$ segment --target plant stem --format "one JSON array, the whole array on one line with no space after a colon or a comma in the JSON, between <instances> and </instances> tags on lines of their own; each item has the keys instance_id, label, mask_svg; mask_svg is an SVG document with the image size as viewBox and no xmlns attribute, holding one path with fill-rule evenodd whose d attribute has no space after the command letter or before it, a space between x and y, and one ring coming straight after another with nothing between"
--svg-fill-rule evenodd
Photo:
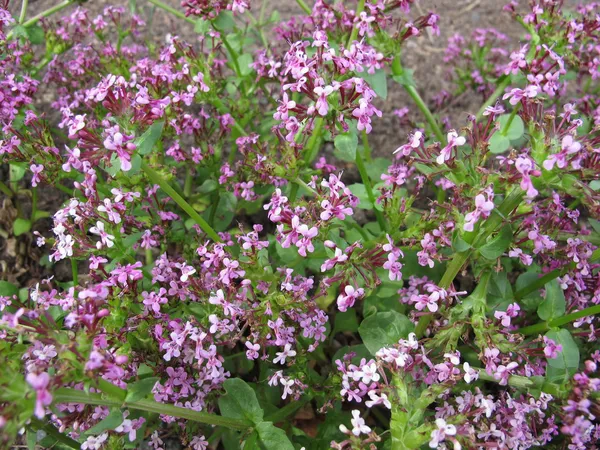
<instances>
[{"instance_id":1,"label":"plant stem","mask_svg":"<svg viewBox=\"0 0 600 450\"><path fill-rule=\"evenodd\" d=\"M533 282L524 287L516 292L514 296L515 300L519 300L525 297L531 293L545 286L549 282L565 274L570 270L576 267L576 263L571 263L561 268L555 269L547 273ZM590 261L595 261L600 259L600 249L596 249L592 254Z\"/></svg>"},{"instance_id":2,"label":"plant stem","mask_svg":"<svg viewBox=\"0 0 600 450\"><path fill-rule=\"evenodd\" d=\"M483 243L497 228L504 221L503 217L508 217L511 212L520 204L524 195L524 191L517 187L508 195L497 209L496 214L492 213L492 215L486 220L480 233L472 233L464 238L466 242L474 246L463 252L455 253L453 258L447 267L439 284L440 288L445 289L449 288L457 274L458 274L471 255L474 249ZM433 317L430 313L420 317L415 330L417 337L422 337Z\"/></svg>"},{"instance_id":3,"label":"plant stem","mask_svg":"<svg viewBox=\"0 0 600 450\"><path fill-rule=\"evenodd\" d=\"M499 79L500 83L498 85L496 89L484 103L479 110L476 115L476 119L478 122L482 118L486 108L492 105L504 92L506 88L510 82L510 76L504 75Z\"/></svg>"},{"instance_id":4,"label":"plant stem","mask_svg":"<svg viewBox=\"0 0 600 450\"><path fill-rule=\"evenodd\" d=\"M26 15L28 6L28 0L22 0L22 4L20 14L18 21L19 24L23 24L23 23L25 20Z\"/></svg>"},{"instance_id":5,"label":"plant stem","mask_svg":"<svg viewBox=\"0 0 600 450\"><path fill-rule=\"evenodd\" d=\"M312 400L312 395L305 395L300 400L289 403L285 406L274 413L266 416L264 420L269 421L275 423L283 421L287 417L288 417L297 411L301 408L307 403Z\"/></svg>"},{"instance_id":6,"label":"plant stem","mask_svg":"<svg viewBox=\"0 0 600 450\"><path fill-rule=\"evenodd\" d=\"M147 0L151 3L167 12L171 13L175 16L195 25L197 21L187 16L181 11L166 4L159 0Z\"/></svg>"},{"instance_id":7,"label":"plant stem","mask_svg":"<svg viewBox=\"0 0 600 450\"><path fill-rule=\"evenodd\" d=\"M65 435L61 433L50 423L46 422L46 423L36 418L32 418L31 423L35 429L42 430L49 436L53 438L57 441L71 448L76 449L80 449L82 444Z\"/></svg>"},{"instance_id":8,"label":"plant stem","mask_svg":"<svg viewBox=\"0 0 600 450\"><path fill-rule=\"evenodd\" d=\"M425 117L426 120L430 126L438 141L443 144L445 142L445 138L435 118L413 85L406 83L400 83L404 88L419 109ZM401 76L404 74L404 70L402 66L400 57L398 54L393 60L391 68L393 76Z\"/></svg>"},{"instance_id":9,"label":"plant stem","mask_svg":"<svg viewBox=\"0 0 600 450\"><path fill-rule=\"evenodd\" d=\"M26 28L36 23L41 19L49 16L63 9L72 4L75 0L66 0L48 9L43 11L39 14L28 20L22 23L21 25ZM12 31L7 34L6 38L7 42L13 35Z\"/></svg>"},{"instance_id":10,"label":"plant stem","mask_svg":"<svg viewBox=\"0 0 600 450\"><path fill-rule=\"evenodd\" d=\"M376 207L376 201L375 196L373 192L371 182L368 175L362 156L359 150L360 149L356 149L356 156L355 161L362 180L369 200L373 206L373 210L375 214L378 223L382 231L387 231L387 224L383 215Z\"/></svg>"},{"instance_id":11,"label":"plant stem","mask_svg":"<svg viewBox=\"0 0 600 450\"><path fill-rule=\"evenodd\" d=\"M293 180L293 183L295 183L302 187L306 190L312 195L316 195L317 194L315 190L310 187L309 185L299 178L297 178Z\"/></svg>"},{"instance_id":12,"label":"plant stem","mask_svg":"<svg viewBox=\"0 0 600 450\"><path fill-rule=\"evenodd\" d=\"M530 378L524 376L512 375L508 378L508 385L520 389L524 389L535 388L536 386L540 387L543 392L548 393L556 397L561 397L561 388L557 384L546 382L544 382L541 386ZM490 375L482 368L472 367L479 372L479 379L485 381L489 381L497 383L500 382L494 376Z\"/></svg>"},{"instance_id":13,"label":"plant stem","mask_svg":"<svg viewBox=\"0 0 600 450\"><path fill-rule=\"evenodd\" d=\"M559 327L575 321L584 317L600 314L600 305L596 305L551 320L547 322L543 322L515 330L515 333L526 335L531 335L541 333L555 327Z\"/></svg>"},{"instance_id":14,"label":"plant stem","mask_svg":"<svg viewBox=\"0 0 600 450\"><path fill-rule=\"evenodd\" d=\"M142 161L141 166L142 169L151 180L154 183L158 184L164 192L180 206L200 227L214 242L221 242L221 240L215 231L194 209L188 202L171 187L167 181L151 168L148 165L145 161Z\"/></svg>"},{"instance_id":15,"label":"plant stem","mask_svg":"<svg viewBox=\"0 0 600 450\"><path fill-rule=\"evenodd\" d=\"M72 276L73 285L76 286L78 285L78 267L77 260L73 258L71 258L71 262Z\"/></svg>"},{"instance_id":16,"label":"plant stem","mask_svg":"<svg viewBox=\"0 0 600 450\"><path fill-rule=\"evenodd\" d=\"M192 24L196 25L197 20L191 18L187 16L183 12L168 5L159 0L147 0L151 3L169 13ZM236 74L240 77L240 71L238 61L237 62L238 57L237 53L233 50L224 34L219 30L216 27L212 21L211 25L214 30L220 33L223 43L230 54L232 61L234 65Z\"/></svg>"},{"instance_id":17,"label":"plant stem","mask_svg":"<svg viewBox=\"0 0 600 450\"><path fill-rule=\"evenodd\" d=\"M212 425L221 426L236 430L246 430L250 425L248 421L224 417L219 415L207 413L179 407L172 405L159 403L153 400L141 400L133 402L122 401L117 399L105 398L101 394L89 393L69 388L59 388L53 394L53 404L68 403L78 403L83 404L122 407L181 418L201 423Z\"/></svg>"},{"instance_id":18,"label":"plant stem","mask_svg":"<svg viewBox=\"0 0 600 450\"><path fill-rule=\"evenodd\" d=\"M511 125L516 115L520 108L521 104L522 103L518 103L513 109L504 127L501 131L501 134L506 136Z\"/></svg>"},{"instance_id":19,"label":"plant stem","mask_svg":"<svg viewBox=\"0 0 600 450\"><path fill-rule=\"evenodd\" d=\"M318 153L319 147L319 143L321 136L321 132L324 122L323 118L319 116L315 119L311 136L310 137L305 148L304 155L304 160L308 165L314 160Z\"/></svg>"},{"instance_id":20,"label":"plant stem","mask_svg":"<svg viewBox=\"0 0 600 450\"><path fill-rule=\"evenodd\" d=\"M303 10L306 14L310 16L312 13L312 9L303 1L305 0L296 0L296 2ZM265 1L267 0L262 0Z\"/></svg>"},{"instance_id":21,"label":"plant stem","mask_svg":"<svg viewBox=\"0 0 600 450\"><path fill-rule=\"evenodd\" d=\"M13 196L13 192L4 182L0 181L0 192L4 193L6 196L11 197Z\"/></svg>"},{"instance_id":22,"label":"plant stem","mask_svg":"<svg viewBox=\"0 0 600 450\"><path fill-rule=\"evenodd\" d=\"M358 35L358 27L353 24L352 30L347 43L346 47L349 48L354 40L356 40L356 39ZM365 4L365 0L359 0L355 14L355 18L357 18L361 15L359 14L364 11Z\"/></svg>"}]
</instances>

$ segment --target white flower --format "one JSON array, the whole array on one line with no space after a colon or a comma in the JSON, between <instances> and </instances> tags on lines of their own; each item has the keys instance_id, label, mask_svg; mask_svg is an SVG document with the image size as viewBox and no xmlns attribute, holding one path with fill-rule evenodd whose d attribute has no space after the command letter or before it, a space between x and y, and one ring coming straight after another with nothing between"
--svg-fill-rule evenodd
<instances>
[{"instance_id":1,"label":"white flower","mask_svg":"<svg viewBox=\"0 0 600 450\"><path fill-rule=\"evenodd\" d=\"M277 357L272 361L277 364L278 363L285 364L285 361L287 357L293 357L297 355L296 351L291 349L291 344L287 343L284 348L284 352L278 352L276 353Z\"/></svg>"},{"instance_id":2,"label":"white flower","mask_svg":"<svg viewBox=\"0 0 600 450\"><path fill-rule=\"evenodd\" d=\"M353 410L352 413L353 419L350 420L353 426L352 432L355 436L359 436L361 433L366 434L370 433L371 431L370 427L366 426L364 419L360 415L360 410Z\"/></svg>"}]
</instances>

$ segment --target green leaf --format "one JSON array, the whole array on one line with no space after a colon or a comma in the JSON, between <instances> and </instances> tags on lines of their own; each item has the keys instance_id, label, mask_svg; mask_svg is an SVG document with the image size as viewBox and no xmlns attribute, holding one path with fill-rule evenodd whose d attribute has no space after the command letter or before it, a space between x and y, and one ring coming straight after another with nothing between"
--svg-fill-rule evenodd
<instances>
[{"instance_id":1,"label":"green leaf","mask_svg":"<svg viewBox=\"0 0 600 450\"><path fill-rule=\"evenodd\" d=\"M22 218L18 218L14 221L13 226L13 233L15 236L19 236L30 231L32 225L31 221Z\"/></svg>"},{"instance_id":2,"label":"green leaf","mask_svg":"<svg viewBox=\"0 0 600 450\"><path fill-rule=\"evenodd\" d=\"M262 422L264 413L258 402L255 391L245 382L237 377L232 379L227 379L223 384L227 394L217 399L222 416L239 419L246 419L254 424L258 424Z\"/></svg>"},{"instance_id":3,"label":"green leaf","mask_svg":"<svg viewBox=\"0 0 600 450\"><path fill-rule=\"evenodd\" d=\"M400 84L404 86L416 86L413 75L414 71L413 69L403 69L403 71L401 74L393 76L393 80Z\"/></svg>"},{"instance_id":4,"label":"green leaf","mask_svg":"<svg viewBox=\"0 0 600 450\"><path fill-rule=\"evenodd\" d=\"M200 19L198 20L197 20L194 27L194 31L199 34L205 34L210 28L210 23L207 21Z\"/></svg>"},{"instance_id":5,"label":"green leaf","mask_svg":"<svg viewBox=\"0 0 600 450\"><path fill-rule=\"evenodd\" d=\"M360 75L369 85L375 92L378 96L385 100L387 97L388 92L387 83L386 72L382 69L377 69L374 74L370 74L367 72L362 72Z\"/></svg>"},{"instance_id":6,"label":"green leaf","mask_svg":"<svg viewBox=\"0 0 600 450\"><path fill-rule=\"evenodd\" d=\"M401 339L407 337L410 332L414 330L414 325L406 316L395 311L379 312L368 317L363 320L359 328L359 332L364 344L371 354L375 355L381 348L395 344Z\"/></svg>"},{"instance_id":7,"label":"green leaf","mask_svg":"<svg viewBox=\"0 0 600 450\"><path fill-rule=\"evenodd\" d=\"M496 131L492 136L489 141L489 151L495 154L499 154L505 152L510 146L510 141L507 137L502 135L500 131Z\"/></svg>"},{"instance_id":8,"label":"green leaf","mask_svg":"<svg viewBox=\"0 0 600 450\"><path fill-rule=\"evenodd\" d=\"M495 260L503 254L507 249L511 243L513 236L512 231L510 225L505 225L500 231L497 235L479 249L480 254L485 258L491 260Z\"/></svg>"},{"instance_id":9,"label":"green leaf","mask_svg":"<svg viewBox=\"0 0 600 450\"><path fill-rule=\"evenodd\" d=\"M564 329L557 330L559 331L552 330L546 333L546 337L561 345L563 349L559 353L556 358L551 359L547 359L548 363L547 377L548 381L556 381L567 382L573 374L579 367L580 355L578 347L576 343L568 330Z\"/></svg>"},{"instance_id":10,"label":"green leaf","mask_svg":"<svg viewBox=\"0 0 600 450\"><path fill-rule=\"evenodd\" d=\"M369 178L375 182L381 181L381 174L387 172L388 167L392 165L392 160L385 158L380 158L380 157L366 163L366 168Z\"/></svg>"},{"instance_id":11,"label":"green leaf","mask_svg":"<svg viewBox=\"0 0 600 450\"><path fill-rule=\"evenodd\" d=\"M352 193L354 195L359 198L359 204L356 206L360 209L371 210L375 207L376 209L381 210L381 206L379 204L373 205L369 199L366 189L364 185L360 183L356 183L348 186L348 188ZM376 191L373 191L376 197L380 194Z\"/></svg>"},{"instance_id":12,"label":"green leaf","mask_svg":"<svg viewBox=\"0 0 600 450\"><path fill-rule=\"evenodd\" d=\"M120 409L115 409L110 412L108 416L94 426L85 431L85 434L90 435L97 435L102 433L108 430L113 430L117 427L123 423L123 415Z\"/></svg>"},{"instance_id":13,"label":"green leaf","mask_svg":"<svg viewBox=\"0 0 600 450\"><path fill-rule=\"evenodd\" d=\"M36 24L26 27L26 33L29 40L33 45L40 45L44 43L45 38L45 34L43 28Z\"/></svg>"},{"instance_id":14,"label":"green leaf","mask_svg":"<svg viewBox=\"0 0 600 450\"><path fill-rule=\"evenodd\" d=\"M0 296L8 297L12 297L13 295L17 295L19 291L18 287L13 284L6 281L0 280Z\"/></svg>"},{"instance_id":15,"label":"green leaf","mask_svg":"<svg viewBox=\"0 0 600 450\"><path fill-rule=\"evenodd\" d=\"M267 450L294 450L294 447L284 431L281 429L274 426L272 422L261 422L255 428L259 436L260 441Z\"/></svg>"},{"instance_id":16,"label":"green leaf","mask_svg":"<svg viewBox=\"0 0 600 450\"><path fill-rule=\"evenodd\" d=\"M241 54L238 58L238 64L240 69L240 73L243 77L252 73L254 69L249 66L253 63L252 55L248 53L243 53L245 54Z\"/></svg>"},{"instance_id":17,"label":"green leaf","mask_svg":"<svg viewBox=\"0 0 600 450\"><path fill-rule=\"evenodd\" d=\"M518 139L523 136L524 130L524 125L522 120L520 116L516 115L513 118L508 128L505 133L504 131L510 117L510 114L506 114L499 117L498 121L500 125L500 132L506 137L510 140L514 140Z\"/></svg>"},{"instance_id":18,"label":"green leaf","mask_svg":"<svg viewBox=\"0 0 600 450\"><path fill-rule=\"evenodd\" d=\"M356 157L356 151L358 144L358 138L356 134L351 132L339 134L335 137L334 142L335 147L340 153L343 159L347 161L354 161Z\"/></svg>"},{"instance_id":19,"label":"green leaf","mask_svg":"<svg viewBox=\"0 0 600 450\"><path fill-rule=\"evenodd\" d=\"M164 125L164 121L156 121L141 135L136 145L138 150L138 155L145 155L151 152L155 145L161 137L163 131Z\"/></svg>"},{"instance_id":20,"label":"green leaf","mask_svg":"<svg viewBox=\"0 0 600 450\"><path fill-rule=\"evenodd\" d=\"M27 168L27 166L23 163L12 162L8 164L10 164L9 171L9 177L10 181L15 182L17 182L21 180L24 176L26 172Z\"/></svg>"},{"instance_id":21,"label":"green leaf","mask_svg":"<svg viewBox=\"0 0 600 450\"><path fill-rule=\"evenodd\" d=\"M537 312L539 317L543 320L547 321L564 315L566 308L566 302L564 293L557 280L555 279L545 284L546 294L546 298L539 304Z\"/></svg>"},{"instance_id":22,"label":"green leaf","mask_svg":"<svg viewBox=\"0 0 600 450\"><path fill-rule=\"evenodd\" d=\"M355 309L350 309L344 312L340 312L336 313L335 318L335 325L333 330L333 334L340 332L354 332L358 331L359 325Z\"/></svg>"},{"instance_id":23,"label":"green leaf","mask_svg":"<svg viewBox=\"0 0 600 450\"><path fill-rule=\"evenodd\" d=\"M472 246L461 238L460 235L460 231L456 230L453 235L452 242L452 247L455 251L460 253L468 250L472 248Z\"/></svg>"},{"instance_id":24,"label":"green leaf","mask_svg":"<svg viewBox=\"0 0 600 450\"><path fill-rule=\"evenodd\" d=\"M128 385L127 391L127 395L125 399L126 402L134 402L144 398L152 391L152 389L159 380L159 377L151 377L149 378L145 378Z\"/></svg>"}]
</instances>

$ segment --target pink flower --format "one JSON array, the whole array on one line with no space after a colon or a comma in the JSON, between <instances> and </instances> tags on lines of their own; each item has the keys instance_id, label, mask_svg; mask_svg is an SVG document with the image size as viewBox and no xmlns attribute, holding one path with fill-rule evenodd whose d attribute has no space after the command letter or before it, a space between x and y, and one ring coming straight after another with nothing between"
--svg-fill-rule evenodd
<instances>
[{"instance_id":1,"label":"pink flower","mask_svg":"<svg viewBox=\"0 0 600 450\"><path fill-rule=\"evenodd\" d=\"M447 424L445 420L441 418L437 418L435 422L437 429L431 432L431 438L429 442L429 448L438 448L439 443L444 441L447 436L456 436L457 430L455 426L451 424Z\"/></svg>"},{"instance_id":2,"label":"pink flower","mask_svg":"<svg viewBox=\"0 0 600 450\"><path fill-rule=\"evenodd\" d=\"M35 187L41 182L41 179L39 175L44 169L44 166L40 164L39 165L33 164L31 164L30 169L33 174L31 182L32 186Z\"/></svg>"},{"instance_id":3,"label":"pink flower","mask_svg":"<svg viewBox=\"0 0 600 450\"><path fill-rule=\"evenodd\" d=\"M555 341L544 336L543 341L545 346L543 351L545 356L549 359L553 359L557 357L560 352L562 352L562 345L556 343Z\"/></svg>"},{"instance_id":4,"label":"pink flower","mask_svg":"<svg viewBox=\"0 0 600 450\"><path fill-rule=\"evenodd\" d=\"M52 395L47 389L50 382L50 376L45 372L39 373L41 374L31 373L27 374L26 381L33 387L36 392L36 400L34 413L37 418L41 419L45 417L45 406L52 404Z\"/></svg>"},{"instance_id":5,"label":"pink flower","mask_svg":"<svg viewBox=\"0 0 600 450\"><path fill-rule=\"evenodd\" d=\"M436 162L440 165L447 161L451 158L452 150L457 147L464 145L466 141L465 137L459 136L456 131L452 130L447 135L447 139L448 143L441 151L440 155L437 157Z\"/></svg>"},{"instance_id":6,"label":"pink flower","mask_svg":"<svg viewBox=\"0 0 600 450\"><path fill-rule=\"evenodd\" d=\"M287 343L288 344L285 344L283 352L278 352L276 353L277 357L272 361L276 364L281 363L281 364L285 364L286 358L291 357L289 358L293 358L298 353L294 350L292 350L291 344Z\"/></svg>"},{"instance_id":7,"label":"pink flower","mask_svg":"<svg viewBox=\"0 0 600 450\"><path fill-rule=\"evenodd\" d=\"M475 204L476 208L475 211L468 213L465 217L465 223L463 227L465 231L472 232L474 228L474 225L482 215L486 219L490 214L494 207L494 203L490 200L489 195L487 201L483 194L478 194L475 199Z\"/></svg>"},{"instance_id":8,"label":"pink flower","mask_svg":"<svg viewBox=\"0 0 600 450\"><path fill-rule=\"evenodd\" d=\"M339 310L343 312L354 305L355 301L360 298L364 295L364 289L360 288L356 289L352 286L348 285L344 289L344 293L340 294L337 299L337 303Z\"/></svg>"}]
</instances>

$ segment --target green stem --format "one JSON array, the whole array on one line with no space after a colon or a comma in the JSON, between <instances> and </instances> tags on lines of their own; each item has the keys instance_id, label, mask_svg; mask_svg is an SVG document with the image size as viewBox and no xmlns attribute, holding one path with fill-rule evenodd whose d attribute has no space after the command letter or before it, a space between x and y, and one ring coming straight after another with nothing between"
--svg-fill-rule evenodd
<instances>
[{"instance_id":1,"label":"green stem","mask_svg":"<svg viewBox=\"0 0 600 450\"><path fill-rule=\"evenodd\" d=\"M176 417L201 423L212 425L221 426L236 430L246 430L251 424L244 420L229 418L214 414L207 413L179 407L172 405L159 403L153 400L141 400L133 402L122 401L117 399L106 398L99 394L86 392L69 388L59 388L53 394L53 404L76 403L94 405L111 406L121 408L123 407L142 411Z\"/></svg>"},{"instance_id":2,"label":"green stem","mask_svg":"<svg viewBox=\"0 0 600 450\"><path fill-rule=\"evenodd\" d=\"M293 183L297 184L302 187L306 190L312 195L316 195L317 194L315 190L310 187L309 185L299 178L297 178L293 180Z\"/></svg>"},{"instance_id":3,"label":"green stem","mask_svg":"<svg viewBox=\"0 0 600 450\"><path fill-rule=\"evenodd\" d=\"M177 17L195 25L196 24L196 20L192 18L187 16L181 11L166 4L159 0L147 0L151 3L167 12L172 14Z\"/></svg>"},{"instance_id":4,"label":"green stem","mask_svg":"<svg viewBox=\"0 0 600 450\"><path fill-rule=\"evenodd\" d=\"M541 386L535 381L525 376L511 375L508 379L508 385L509 385L518 389L528 389L538 387L544 392L552 395L555 397L561 397L562 395L560 386L554 383L544 382ZM473 367L473 369L478 371L480 380L498 383L499 381L492 375L490 375L482 368Z\"/></svg>"},{"instance_id":5,"label":"green stem","mask_svg":"<svg viewBox=\"0 0 600 450\"><path fill-rule=\"evenodd\" d=\"M504 217L508 217L511 212L520 204L525 193L520 188L516 188L507 196L499 207L495 214L494 213L486 220L480 233L469 233L464 240L473 247L463 252L455 253L453 258L447 267L438 286L444 289L449 288L457 274L458 274L471 255L474 249L484 242L502 223ZM415 330L417 337L422 337L433 317L430 313L420 317Z\"/></svg>"},{"instance_id":6,"label":"green stem","mask_svg":"<svg viewBox=\"0 0 600 450\"><path fill-rule=\"evenodd\" d=\"M82 444L65 435L59 432L52 424L44 422L36 418L32 418L31 423L35 429L39 430L43 430L47 435L53 438L57 441L71 448L76 449L80 449Z\"/></svg>"},{"instance_id":7,"label":"green stem","mask_svg":"<svg viewBox=\"0 0 600 450\"><path fill-rule=\"evenodd\" d=\"M359 150L360 149L356 149L356 156L355 161L362 180L369 200L373 206L373 210L375 214L378 223L382 231L387 231L387 225L382 213L376 207L376 201L375 196L373 192L371 182L368 175L362 156Z\"/></svg>"},{"instance_id":8,"label":"green stem","mask_svg":"<svg viewBox=\"0 0 600 450\"><path fill-rule=\"evenodd\" d=\"M305 0L296 0L296 2L303 10L306 14L310 16L312 13L312 9L303 1Z\"/></svg>"},{"instance_id":9,"label":"green stem","mask_svg":"<svg viewBox=\"0 0 600 450\"><path fill-rule=\"evenodd\" d=\"M293 414L301 408L307 403L312 400L312 395L306 395L299 400L289 403L285 406L276 412L266 416L265 421L269 421L275 423L282 421Z\"/></svg>"},{"instance_id":10,"label":"green stem","mask_svg":"<svg viewBox=\"0 0 600 450\"><path fill-rule=\"evenodd\" d=\"M319 143L321 136L321 131L324 123L324 119L320 116L315 119L311 136L310 137L305 148L304 155L304 159L307 164L310 164L314 160L318 153L319 147Z\"/></svg>"},{"instance_id":11,"label":"green stem","mask_svg":"<svg viewBox=\"0 0 600 450\"><path fill-rule=\"evenodd\" d=\"M147 0L151 3L163 10L172 14L177 17L186 21L189 23L196 25L197 20L191 18L187 16L181 11L166 4L159 0ZM224 44L229 53L235 68L236 74L240 77L240 70L239 65L237 61L238 57L237 53L233 50L224 34L211 22L212 28L219 33Z\"/></svg>"},{"instance_id":12,"label":"green stem","mask_svg":"<svg viewBox=\"0 0 600 450\"><path fill-rule=\"evenodd\" d=\"M538 334L553 328L560 327L584 317L600 314L600 305L596 305L551 320L547 322L544 322L529 326L516 330L515 333L526 335L531 335Z\"/></svg>"},{"instance_id":13,"label":"green stem","mask_svg":"<svg viewBox=\"0 0 600 450\"><path fill-rule=\"evenodd\" d=\"M425 117L426 120L430 126L438 141L443 144L445 142L445 138L435 118L413 85L408 83L400 83L404 88L419 109ZM399 55L394 58L391 67L393 76L395 77L404 75L404 70L402 66L400 57Z\"/></svg>"},{"instance_id":14,"label":"green stem","mask_svg":"<svg viewBox=\"0 0 600 450\"><path fill-rule=\"evenodd\" d=\"M66 0L44 11L30 19L21 24L22 26L26 28L36 23L41 19L49 16L63 9L72 4L75 0ZM9 40L13 35L12 31L7 34L6 40Z\"/></svg>"},{"instance_id":15,"label":"green stem","mask_svg":"<svg viewBox=\"0 0 600 450\"><path fill-rule=\"evenodd\" d=\"M5 183L0 180L0 192L4 193L6 196L11 197L13 196L13 192Z\"/></svg>"},{"instance_id":16,"label":"green stem","mask_svg":"<svg viewBox=\"0 0 600 450\"><path fill-rule=\"evenodd\" d=\"M189 198L191 194L193 181L192 171L191 167L188 166L186 170L186 177L185 179L183 192L185 198Z\"/></svg>"},{"instance_id":17,"label":"green stem","mask_svg":"<svg viewBox=\"0 0 600 450\"><path fill-rule=\"evenodd\" d=\"M292 182L291 185L289 197L289 202L292 203L295 201L299 187L299 184L295 182Z\"/></svg>"},{"instance_id":18,"label":"green stem","mask_svg":"<svg viewBox=\"0 0 600 450\"><path fill-rule=\"evenodd\" d=\"M78 267L77 260L73 258L71 258L71 262L72 276L73 285L76 286L78 285Z\"/></svg>"},{"instance_id":19,"label":"green stem","mask_svg":"<svg viewBox=\"0 0 600 450\"><path fill-rule=\"evenodd\" d=\"M37 187L33 187L32 190L32 196L31 217L31 223L33 224L35 220L35 216L37 211L38 198L37 191Z\"/></svg>"},{"instance_id":20,"label":"green stem","mask_svg":"<svg viewBox=\"0 0 600 450\"><path fill-rule=\"evenodd\" d=\"M477 121L481 120L486 109L488 107L495 103L498 98L503 94L506 88L510 82L510 76L505 75L499 78L499 83L495 91L488 98L483 104L477 113L476 116Z\"/></svg>"},{"instance_id":21,"label":"green stem","mask_svg":"<svg viewBox=\"0 0 600 450\"><path fill-rule=\"evenodd\" d=\"M504 127L501 131L501 134L506 136L511 125L516 115L520 108L521 104L522 103L518 103L513 109Z\"/></svg>"},{"instance_id":22,"label":"green stem","mask_svg":"<svg viewBox=\"0 0 600 450\"><path fill-rule=\"evenodd\" d=\"M148 165L145 161L142 161L141 166L142 169L154 184L158 184L165 193L172 199L193 219L208 236L216 242L221 242L221 240L215 231L194 209L188 202L171 187L167 181L151 168Z\"/></svg>"},{"instance_id":23,"label":"green stem","mask_svg":"<svg viewBox=\"0 0 600 450\"><path fill-rule=\"evenodd\" d=\"M565 275L568 271L573 269L576 267L576 263L571 263L561 268L554 269L516 292L514 297L517 301L525 297L531 293L545 286L549 282L561 276ZM596 249L592 254L590 261L595 261L600 259L600 249Z\"/></svg>"},{"instance_id":24,"label":"green stem","mask_svg":"<svg viewBox=\"0 0 600 450\"><path fill-rule=\"evenodd\" d=\"M18 23L22 25L25 20L26 15L28 6L28 0L22 0L22 4L19 18Z\"/></svg>"},{"instance_id":25,"label":"green stem","mask_svg":"<svg viewBox=\"0 0 600 450\"><path fill-rule=\"evenodd\" d=\"M358 33L358 29L357 24L353 24L353 27L346 46L349 49L353 41L357 39ZM361 15L359 14L364 11L365 4L365 0L359 0L357 7L356 13L355 14L355 18L357 18Z\"/></svg>"}]
</instances>

